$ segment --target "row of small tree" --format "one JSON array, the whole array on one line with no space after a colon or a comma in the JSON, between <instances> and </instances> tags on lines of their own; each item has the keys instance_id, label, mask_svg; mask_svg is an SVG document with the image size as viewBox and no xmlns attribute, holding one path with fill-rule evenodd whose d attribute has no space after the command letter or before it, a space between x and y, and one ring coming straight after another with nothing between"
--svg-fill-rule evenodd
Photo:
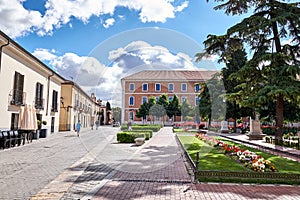
<instances>
[{"instance_id":1,"label":"row of small tree","mask_svg":"<svg viewBox=\"0 0 300 200\"><path fill-rule=\"evenodd\" d=\"M162 94L156 101L156 97L152 96L145 102L141 105L139 109L136 113L136 117L145 120L147 119L147 116L154 116L158 118L159 118L163 117L167 115L170 119L176 119L176 116L182 116L184 121L189 116L194 116L196 111L198 109L191 106L187 98L185 98L181 105L179 102L178 96L174 93L172 100L169 100L168 96L166 94Z\"/></svg>"}]
</instances>

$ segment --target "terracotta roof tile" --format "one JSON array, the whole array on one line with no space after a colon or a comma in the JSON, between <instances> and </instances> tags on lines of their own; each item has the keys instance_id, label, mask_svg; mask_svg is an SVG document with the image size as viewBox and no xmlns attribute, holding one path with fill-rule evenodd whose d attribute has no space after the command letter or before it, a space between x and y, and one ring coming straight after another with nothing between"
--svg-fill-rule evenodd
<instances>
[{"instance_id":1,"label":"terracotta roof tile","mask_svg":"<svg viewBox=\"0 0 300 200\"><path fill-rule=\"evenodd\" d=\"M208 71L195 70L191 71L192 70L144 70L146 71L141 71L123 78L121 79L124 80L174 80L205 80L203 81L210 79L212 75L219 71L206 70Z\"/></svg>"}]
</instances>

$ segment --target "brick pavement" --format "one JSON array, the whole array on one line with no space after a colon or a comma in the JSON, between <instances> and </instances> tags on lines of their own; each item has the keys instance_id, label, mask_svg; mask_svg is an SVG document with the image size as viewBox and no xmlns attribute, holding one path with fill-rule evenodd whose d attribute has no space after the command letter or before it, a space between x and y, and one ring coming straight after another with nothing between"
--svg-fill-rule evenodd
<instances>
[{"instance_id":1,"label":"brick pavement","mask_svg":"<svg viewBox=\"0 0 300 200\"><path fill-rule=\"evenodd\" d=\"M153 139L146 143L142 151L137 156L149 156L149 159L141 159L137 161L138 157L135 156L126 163L122 165L126 170L119 170L104 184L100 187L97 193L84 199L102 200L129 199L160 199L158 200L175 199L191 200L196 199L252 199L280 199L295 200L300 198L300 186L272 185L240 184L208 183L192 184L191 181L177 145L175 145L175 139L170 128L163 128ZM162 162L165 167L158 167L163 159L166 159L166 162ZM173 160L174 162L167 161L169 158L168 153L170 153L170 160ZM162 159L154 159L160 154ZM169 165L164 164L169 163Z\"/></svg>"},{"instance_id":2,"label":"brick pavement","mask_svg":"<svg viewBox=\"0 0 300 200\"><path fill-rule=\"evenodd\" d=\"M281 199L300 199L300 186L272 185L208 183L193 184L187 170L185 163L173 134L171 128L165 127L150 140L140 147L130 144L117 144L112 138L108 138L98 144L87 150L87 154L65 170L45 187L32 197L32 199L56 199L69 200L74 199L86 200L141 199L204 199ZM61 145L59 141L63 138L57 137L46 139L52 142L43 142L42 147ZM92 139L91 135L82 133L81 138L87 137L85 143L88 139ZM1 190L2 196L9 196L9 194L5 195L5 191ZM27 199L20 194L17 199ZM2 172L9 172L9 169ZM26 188L26 183L22 187ZM38 176L35 178L43 178ZM4 183L0 181L0 185Z\"/></svg>"}]
</instances>

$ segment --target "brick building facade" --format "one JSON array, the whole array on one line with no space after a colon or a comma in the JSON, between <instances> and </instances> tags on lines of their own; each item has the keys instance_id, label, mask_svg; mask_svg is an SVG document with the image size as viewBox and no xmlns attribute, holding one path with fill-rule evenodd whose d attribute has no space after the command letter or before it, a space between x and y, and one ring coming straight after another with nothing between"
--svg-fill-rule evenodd
<instances>
[{"instance_id":1,"label":"brick building facade","mask_svg":"<svg viewBox=\"0 0 300 200\"><path fill-rule=\"evenodd\" d=\"M158 99L162 94L166 94L169 98L170 102L175 94L178 96L180 104L187 98L190 104L193 106L197 105L199 90L199 86L195 86L195 84L201 83L211 78L212 75L216 73L216 71L204 71L196 70L198 71L184 70L145 70L125 77L121 80L122 88L122 123L130 120L137 121L143 120L135 116L136 112L144 102L147 102L152 95Z\"/></svg>"}]
</instances>

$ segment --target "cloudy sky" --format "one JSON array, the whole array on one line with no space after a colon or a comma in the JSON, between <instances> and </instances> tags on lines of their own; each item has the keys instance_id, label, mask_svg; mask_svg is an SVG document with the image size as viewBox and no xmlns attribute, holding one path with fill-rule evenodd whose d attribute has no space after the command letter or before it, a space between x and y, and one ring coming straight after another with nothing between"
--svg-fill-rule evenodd
<instances>
[{"instance_id":1,"label":"cloudy sky","mask_svg":"<svg viewBox=\"0 0 300 200\"><path fill-rule=\"evenodd\" d=\"M194 55L203 49L203 42L209 34L224 34L229 27L240 21L241 17L226 16L222 11L216 11L212 8L217 4L211 2L207 3L206 0L153 0L149 1L145 0L0 0L0 30L12 38L24 48L67 79L75 81L88 93L95 92L98 98L111 101L114 106L119 106L119 92L120 78L144 69L156 68L177 69L220 69L213 57L200 63L194 63Z\"/></svg>"}]
</instances>

